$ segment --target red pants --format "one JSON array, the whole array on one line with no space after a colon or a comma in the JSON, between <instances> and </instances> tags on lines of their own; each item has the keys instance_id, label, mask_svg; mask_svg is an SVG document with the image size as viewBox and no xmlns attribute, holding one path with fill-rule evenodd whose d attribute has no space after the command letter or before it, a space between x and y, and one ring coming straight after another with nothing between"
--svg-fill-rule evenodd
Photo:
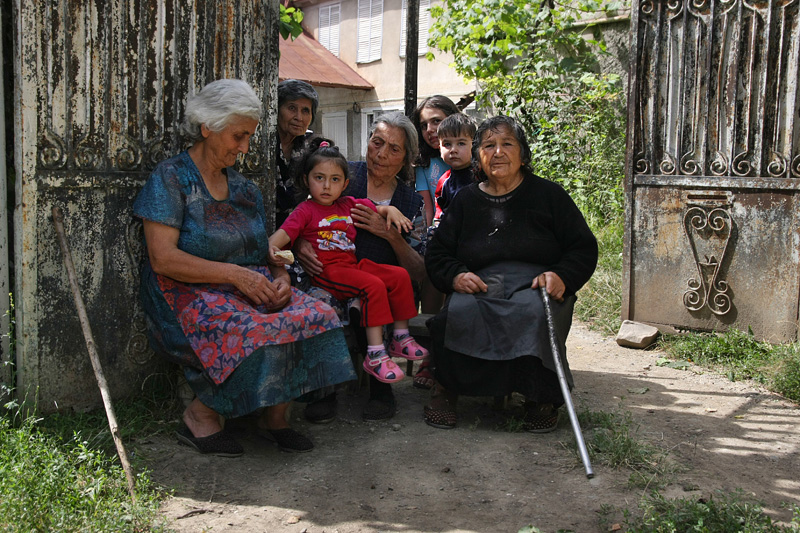
<instances>
[{"instance_id":1,"label":"red pants","mask_svg":"<svg viewBox=\"0 0 800 533\"><path fill-rule=\"evenodd\" d=\"M314 284L324 289L340 300L358 297L361 301L362 309L361 325L365 327L372 326L380 326L402 320L407 320L418 315L410 277L406 270L399 266L379 264L364 258L357 263L337 262L324 266L322 273L311 280Z\"/></svg>"}]
</instances>

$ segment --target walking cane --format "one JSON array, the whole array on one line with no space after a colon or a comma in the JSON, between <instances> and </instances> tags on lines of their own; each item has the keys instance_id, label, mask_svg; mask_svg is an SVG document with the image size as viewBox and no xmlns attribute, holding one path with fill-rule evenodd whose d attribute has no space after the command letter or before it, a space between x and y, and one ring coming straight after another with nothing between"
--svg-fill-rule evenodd
<instances>
[{"instance_id":1,"label":"walking cane","mask_svg":"<svg viewBox=\"0 0 800 533\"><path fill-rule=\"evenodd\" d=\"M63 215L59 207L53 207L52 216L58 239L62 252L74 300L93 369L101 394L109 424L110 431L112 436L127 479L129 492L132 500L135 504L136 499L134 490L135 482L132 470L120 435L116 418L107 384L96 349L88 318L78 284L73 261L63 226Z\"/></svg>"},{"instance_id":2,"label":"walking cane","mask_svg":"<svg viewBox=\"0 0 800 533\"><path fill-rule=\"evenodd\" d=\"M549 332L549 337L557 374L562 392L581 458L584 465L587 478L592 479L594 475L586 446L574 407L562 363L550 304L550 299L545 286L541 286L540 290L545 310Z\"/></svg>"}]
</instances>

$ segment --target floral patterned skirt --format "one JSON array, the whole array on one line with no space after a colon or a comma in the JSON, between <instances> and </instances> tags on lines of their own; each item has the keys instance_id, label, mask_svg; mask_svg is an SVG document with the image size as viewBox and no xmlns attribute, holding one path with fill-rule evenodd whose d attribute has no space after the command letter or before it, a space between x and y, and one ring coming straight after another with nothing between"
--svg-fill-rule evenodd
<instances>
[{"instance_id":1,"label":"floral patterned skirt","mask_svg":"<svg viewBox=\"0 0 800 533\"><path fill-rule=\"evenodd\" d=\"M183 283L155 274L147 263L142 272L142 296L151 344L155 351L184 366L187 379L202 402L225 416L241 416L258 408L285 402L316 389L354 379L355 375L345 340L336 313L327 305L295 289L288 305L278 312L270 312L262 306L255 306L232 285ZM249 267L271 279L271 274L266 267Z\"/></svg>"}]
</instances>

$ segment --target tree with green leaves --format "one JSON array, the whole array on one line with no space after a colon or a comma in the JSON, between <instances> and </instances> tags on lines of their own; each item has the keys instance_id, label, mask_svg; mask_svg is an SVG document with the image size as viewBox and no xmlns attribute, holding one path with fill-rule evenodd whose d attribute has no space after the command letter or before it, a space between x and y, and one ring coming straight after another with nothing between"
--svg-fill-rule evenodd
<instances>
[{"instance_id":1,"label":"tree with green leaves","mask_svg":"<svg viewBox=\"0 0 800 533\"><path fill-rule=\"evenodd\" d=\"M282 38L286 40L290 38L294 40L302 33L303 29L301 25L304 15L302 11L294 7L287 7L282 3L280 4L279 30Z\"/></svg>"},{"instance_id":2,"label":"tree with green leaves","mask_svg":"<svg viewBox=\"0 0 800 533\"><path fill-rule=\"evenodd\" d=\"M507 114L517 119L527 131L533 154L533 169L538 174L563 184L590 220L605 221L619 217L622 210L622 180L625 139L623 95L619 75L600 73L596 57L606 52L605 45L597 30L582 20L586 17L621 8L620 3L594 0L580 0L564 4L551 0L444 0L442 4L431 8L433 23L430 33L429 46L454 55L453 67L464 79L477 81L479 89L476 96L478 104L492 112Z\"/></svg>"}]
</instances>

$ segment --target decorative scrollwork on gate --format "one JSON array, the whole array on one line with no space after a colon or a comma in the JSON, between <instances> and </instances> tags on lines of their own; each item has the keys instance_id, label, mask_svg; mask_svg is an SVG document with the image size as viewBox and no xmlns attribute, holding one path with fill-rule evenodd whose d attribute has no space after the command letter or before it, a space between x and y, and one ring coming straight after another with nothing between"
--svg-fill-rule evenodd
<instances>
[{"instance_id":1,"label":"decorative scrollwork on gate","mask_svg":"<svg viewBox=\"0 0 800 533\"><path fill-rule=\"evenodd\" d=\"M143 366L151 362L154 352L150 350L146 334L146 320L139 298L133 298L133 312L132 331L125 348L124 352L128 359L135 364ZM135 287L139 286L141 265L145 251L143 226L140 220L133 218L126 228L126 245L127 257L129 262L128 267L123 273L129 285Z\"/></svg>"},{"instance_id":2,"label":"decorative scrollwork on gate","mask_svg":"<svg viewBox=\"0 0 800 533\"><path fill-rule=\"evenodd\" d=\"M726 314L731 310L732 304L728 283L720 275L720 270L725 258L733 227L733 221L730 211L731 205L704 205L690 204L684 216L683 223L684 231L689 242L698 274L696 278L687 279L688 287L683 296L684 306L691 311L698 311L705 307L715 314L721 316ZM698 252L702 244L705 253Z\"/></svg>"},{"instance_id":3,"label":"decorative scrollwork on gate","mask_svg":"<svg viewBox=\"0 0 800 533\"><path fill-rule=\"evenodd\" d=\"M791 168L792 176L798 178L800 178L800 154L798 154L794 159L792 163Z\"/></svg>"}]
</instances>

